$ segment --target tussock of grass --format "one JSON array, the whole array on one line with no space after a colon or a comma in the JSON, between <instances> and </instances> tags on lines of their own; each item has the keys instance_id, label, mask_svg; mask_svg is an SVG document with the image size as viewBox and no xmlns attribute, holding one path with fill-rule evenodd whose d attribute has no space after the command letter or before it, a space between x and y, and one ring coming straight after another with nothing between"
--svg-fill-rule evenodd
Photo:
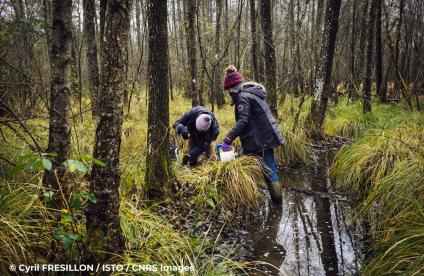
<instances>
[{"instance_id":1,"label":"tussock of grass","mask_svg":"<svg viewBox=\"0 0 424 276\"><path fill-rule=\"evenodd\" d=\"M311 162L310 153L310 147L306 144L307 138L304 132L302 131L293 132L287 129L283 129L282 131L285 139L285 143L277 149L275 154L276 158L278 164L283 165L287 165L287 166L299 164L308 164Z\"/></svg>"},{"instance_id":2,"label":"tussock of grass","mask_svg":"<svg viewBox=\"0 0 424 276\"><path fill-rule=\"evenodd\" d=\"M134 204L127 200L123 200L121 204L121 226L124 234L128 242L128 250L139 256L143 256L146 261L153 260L163 264L175 264L175 258L183 256L190 248L187 239L178 232L172 228L171 224L155 213L146 208L137 208Z\"/></svg>"},{"instance_id":3,"label":"tussock of grass","mask_svg":"<svg viewBox=\"0 0 424 276\"><path fill-rule=\"evenodd\" d=\"M230 162L224 163L218 162L207 163L202 165L195 169L182 168L181 170L177 170L177 177L181 182L193 185L197 195L193 201L200 207L208 204L214 207L217 202L222 208L227 209L242 207L253 208L257 207L260 201L261 195L259 188L266 186L263 178L264 166L260 159L249 156L242 156Z\"/></svg>"},{"instance_id":4,"label":"tussock of grass","mask_svg":"<svg viewBox=\"0 0 424 276\"><path fill-rule=\"evenodd\" d=\"M424 129L417 124L410 124L392 129L384 130L375 130L369 135L364 136L352 144L343 147L336 155L330 171L332 176L336 179L337 183L346 187L353 186L355 192L368 194L369 186L380 180L392 170L396 162L414 155L419 146L424 140Z\"/></svg>"},{"instance_id":5,"label":"tussock of grass","mask_svg":"<svg viewBox=\"0 0 424 276\"><path fill-rule=\"evenodd\" d=\"M30 263L46 263L46 258L50 245L49 233L52 232L48 222L49 221L44 207L38 198L38 188L26 183L27 187L5 182L2 182L0 192L0 271L9 271L9 266L12 262L13 264Z\"/></svg>"},{"instance_id":6,"label":"tussock of grass","mask_svg":"<svg viewBox=\"0 0 424 276\"><path fill-rule=\"evenodd\" d=\"M363 206L360 210L361 214L368 216L372 223L373 228L371 233L376 243L373 247L374 252L365 268L366 275L379 275L387 273L391 274L414 275L424 268L424 155L418 153L411 157L403 160L396 163L392 172L380 180L376 182L366 199Z\"/></svg>"},{"instance_id":7,"label":"tussock of grass","mask_svg":"<svg viewBox=\"0 0 424 276\"><path fill-rule=\"evenodd\" d=\"M338 105L327 117L324 128L327 135L338 135L357 138L355 142L350 145L345 145L336 155L330 170L332 177L336 179L338 184L362 196L364 201L357 209L359 214L367 218L370 223L370 233L373 239L372 253L366 262L363 273L367 275L415 275L423 273L424 263L424 150L424 117L422 113L416 112L408 112L400 105L373 105L373 112L363 115L360 111L360 104L356 103L349 106Z\"/></svg>"}]
</instances>

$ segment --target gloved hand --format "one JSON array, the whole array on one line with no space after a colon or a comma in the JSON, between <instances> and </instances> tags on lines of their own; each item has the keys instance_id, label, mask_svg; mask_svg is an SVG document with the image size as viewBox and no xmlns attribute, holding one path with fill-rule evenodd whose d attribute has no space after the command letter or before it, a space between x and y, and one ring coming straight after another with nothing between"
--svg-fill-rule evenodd
<instances>
[{"instance_id":1,"label":"gloved hand","mask_svg":"<svg viewBox=\"0 0 424 276\"><path fill-rule=\"evenodd\" d=\"M182 163L184 165L190 164L191 162L191 156L189 154L185 154L183 158Z\"/></svg>"},{"instance_id":2,"label":"gloved hand","mask_svg":"<svg viewBox=\"0 0 424 276\"><path fill-rule=\"evenodd\" d=\"M186 140L190 137L190 135L188 131L187 131L183 132L182 131L181 135L185 141Z\"/></svg>"},{"instance_id":3,"label":"gloved hand","mask_svg":"<svg viewBox=\"0 0 424 276\"><path fill-rule=\"evenodd\" d=\"M230 146L232 142L230 138L228 137L226 137L221 144L222 146L222 148L224 151L229 149Z\"/></svg>"},{"instance_id":4,"label":"gloved hand","mask_svg":"<svg viewBox=\"0 0 424 276\"><path fill-rule=\"evenodd\" d=\"M227 144L226 142L222 142L221 144L222 148L224 151L228 150L231 145Z\"/></svg>"}]
</instances>

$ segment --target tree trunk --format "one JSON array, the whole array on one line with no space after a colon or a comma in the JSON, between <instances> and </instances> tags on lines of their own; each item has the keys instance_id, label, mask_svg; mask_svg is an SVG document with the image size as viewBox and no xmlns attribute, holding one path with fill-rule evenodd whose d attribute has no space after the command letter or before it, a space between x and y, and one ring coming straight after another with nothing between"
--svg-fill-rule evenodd
<instances>
[{"instance_id":1,"label":"tree trunk","mask_svg":"<svg viewBox=\"0 0 424 276\"><path fill-rule=\"evenodd\" d=\"M236 68L239 69L240 69L241 64L240 57L240 47L241 31L241 27L242 19L241 21L242 15L241 17L243 10L243 4L244 0L238 0L238 7L237 14L241 15L240 16L240 18L237 23L237 33L235 45L235 52Z\"/></svg>"},{"instance_id":2,"label":"tree trunk","mask_svg":"<svg viewBox=\"0 0 424 276\"><path fill-rule=\"evenodd\" d=\"M119 190L120 186L120 152L123 115L123 105L126 82L126 70L130 22L130 16L132 8L132 0L109 0L105 16L105 22L104 37L101 60L102 67L101 78L101 97L99 97L99 121L96 131L93 157L106 163L106 168L93 164L91 176L90 189L97 199L96 203L89 203L87 214L87 235L91 247L115 254L122 254L125 248L125 240L120 225L120 218L119 214L120 204ZM98 244L104 239L108 240L103 244ZM105 255L105 259L111 257Z\"/></svg>"},{"instance_id":3,"label":"tree trunk","mask_svg":"<svg viewBox=\"0 0 424 276\"><path fill-rule=\"evenodd\" d=\"M311 110L309 115L310 129L309 136L314 139L319 139L321 136L321 130L325 115L329 96L333 61L338 28L338 21L341 3L341 0L329 0L327 3L325 17L324 29L318 65L316 70L316 80L314 86L314 98L311 106Z\"/></svg>"},{"instance_id":4,"label":"tree trunk","mask_svg":"<svg viewBox=\"0 0 424 276\"><path fill-rule=\"evenodd\" d=\"M382 103L387 103L387 92L386 87L382 86L383 74L383 50L381 33L382 21L382 0L377 0L376 7L376 63L376 87L377 93Z\"/></svg>"},{"instance_id":5,"label":"tree trunk","mask_svg":"<svg viewBox=\"0 0 424 276\"><path fill-rule=\"evenodd\" d=\"M365 74L364 83L363 106L363 113L371 112L371 88L372 82L371 84L372 70L373 61L374 37L375 17L376 5L378 0L372 0L369 18L368 30L368 34L367 59Z\"/></svg>"},{"instance_id":6,"label":"tree trunk","mask_svg":"<svg viewBox=\"0 0 424 276\"><path fill-rule=\"evenodd\" d=\"M276 66L275 51L274 47L272 34L271 1L265 0L261 0L261 17L262 29L264 37L265 66L265 83L267 91L267 100L270 106L272 112L275 117L278 117L277 103L276 96Z\"/></svg>"},{"instance_id":7,"label":"tree trunk","mask_svg":"<svg viewBox=\"0 0 424 276\"><path fill-rule=\"evenodd\" d=\"M53 167L51 171L46 171L44 178L44 183L55 191L55 198L53 205L59 208L63 205L60 189L65 195L65 199L68 194L67 182L64 178L65 170L63 162L69 158L71 135L70 137L69 117L71 86L71 68L72 60L71 56L72 40L72 0L54 0L53 5L52 30L51 69L50 115L49 138L47 152L57 154L53 161Z\"/></svg>"},{"instance_id":8,"label":"tree trunk","mask_svg":"<svg viewBox=\"0 0 424 276\"><path fill-rule=\"evenodd\" d=\"M84 12L84 35L86 47L86 52L88 76L88 84L91 97L92 116L94 117L98 116L97 103L99 88L99 69L96 38L95 25L94 21L96 18L95 2L92 0L84 0L83 6Z\"/></svg>"},{"instance_id":9,"label":"tree trunk","mask_svg":"<svg viewBox=\"0 0 424 276\"><path fill-rule=\"evenodd\" d=\"M220 66L221 48L221 30L222 8L222 0L216 0L216 18L215 41L215 58L216 60L213 68L214 70L213 74L214 78L214 82L212 91L213 95L212 99L215 97L218 108L222 107L225 104L223 91L222 87L222 69Z\"/></svg>"},{"instance_id":10,"label":"tree trunk","mask_svg":"<svg viewBox=\"0 0 424 276\"><path fill-rule=\"evenodd\" d=\"M356 77L355 81L358 86L359 86L363 70L365 58L365 53L364 48L365 50L367 24L368 10L369 4L369 0L363 0L362 6L363 5L361 24L361 29L359 45L358 65L356 71Z\"/></svg>"},{"instance_id":11,"label":"tree trunk","mask_svg":"<svg viewBox=\"0 0 424 276\"><path fill-rule=\"evenodd\" d=\"M400 68L399 62L400 50L400 44L402 29L403 19L404 13L405 1L404 0L400 0L399 3L399 18L397 26L396 40L395 57L395 67ZM395 90L398 91L401 89L401 80L400 82L398 77L395 80ZM396 69L397 72L401 69Z\"/></svg>"},{"instance_id":12,"label":"tree trunk","mask_svg":"<svg viewBox=\"0 0 424 276\"><path fill-rule=\"evenodd\" d=\"M250 16L251 36L252 46L251 50L252 60L252 75L254 80L258 80L258 59L257 57L258 53L258 49L256 27L256 15L255 4L255 0L250 0Z\"/></svg>"},{"instance_id":13,"label":"tree trunk","mask_svg":"<svg viewBox=\"0 0 424 276\"><path fill-rule=\"evenodd\" d=\"M351 31L350 52L350 75L351 73L348 90L349 95L348 98L356 98L356 85L354 79L355 81L355 56L356 36L356 0L353 0L352 7L352 22Z\"/></svg>"},{"instance_id":14,"label":"tree trunk","mask_svg":"<svg viewBox=\"0 0 424 276\"><path fill-rule=\"evenodd\" d=\"M199 96L197 86L197 77L196 42L195 22L196 6L196 0L188 0L184 1L185 6L186 4L185 10L186 14L185 15L186 39L187 51L187 55L189 63L190 78L189 78L187 86L189 87L193 107L199 105Z\"/></svg>"},{"instance_id":15,"label":"tree trunk","mask_svg":"<svg viewBox=\"0 0 424 276\"><path fill-rule=\"evenodd\" d=\"M99 19L100 23L99 26L100 30L99 32L100 50L103 51L102 48L104 35L105 21L105 16L107 5L107 0L100 0L99 11Z\"/></svg>"},{"instance_id":16,"label":"tree trunk","mask_svg":"<svg viewBox=\"0 0 424 276\"><path fill-rule=\"evenodd\" d=\"M146 178L147 194L150 199L157 198L163 194L163 189L168 182L170 177L169 156L168 157L169 143L169 101L168 78L167 70L168 66L168 56L167 17L167 0L149 0L147 13L149 30L148 48L149 52L148 62L149 66L148 93L149 98L148 117L148 129L146 165Z\"/></svg>"}]
</instances>

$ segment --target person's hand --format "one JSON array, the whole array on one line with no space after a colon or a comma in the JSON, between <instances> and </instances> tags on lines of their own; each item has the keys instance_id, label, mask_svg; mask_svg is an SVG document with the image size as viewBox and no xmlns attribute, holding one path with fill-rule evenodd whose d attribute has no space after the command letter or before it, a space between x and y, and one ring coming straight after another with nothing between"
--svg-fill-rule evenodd
<instances>
[{"instance_id":1,"label":"person's hand","mask_svg":"<svg viewBox=\"0 0 424 276\"><path fill-rule=\"evenodd\" d=\"M227 150L228 150L232 143L232 140L227 136L223 141L221 144L222 148L224 151Z\"/></svg>"},{"instance_id":2,"label":"person's hand","mask_svg":"<svg viewBox=\"0 0 424 276\"><path fill-rule=\"evenodd\" d=\"M181 135L185 141L186 140L190 137L190 135L188 131L187 130L186 132L182 132Z\"/></svg>"},{"instance_id":3,"label":"person's hand","mask_svg":"<svg viewBox=\"0 0 424 276\"><path fill-rule=\"evenodd\" d=\"M185 154L182 161L182 164L185 165L189 164L191 161L191 156L189 154Z\"/></svg>"},{"instance_id":4,"label":"person's hand","mask_svg":"<svg viewBox=\"0 0 424 276\"><path fill-rule=\"evenodd\" d=\"M221 143L222 149L223 150L228 150L229 149L231 145L227 144L225 141Z\"/></svg>"}]
</instances>

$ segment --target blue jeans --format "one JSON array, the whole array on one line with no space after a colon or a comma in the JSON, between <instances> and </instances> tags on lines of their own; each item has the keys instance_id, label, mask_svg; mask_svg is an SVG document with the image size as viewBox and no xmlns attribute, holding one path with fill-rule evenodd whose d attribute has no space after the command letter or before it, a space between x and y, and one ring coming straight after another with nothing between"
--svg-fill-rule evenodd
<instances>
[{"instance_id":1,"label":"blue jeans","mask_svg":"<svg viewBox=\"0 0 424 276\"><path fill-rule=\"evenodd\" d=\"M273 182L278 182L279 180L276 163L275 161L273 149L269 149L265 151L264 151L262 157L265 163L270 170L270 171L266 176Z\"/></svg>"}]
</instances>

